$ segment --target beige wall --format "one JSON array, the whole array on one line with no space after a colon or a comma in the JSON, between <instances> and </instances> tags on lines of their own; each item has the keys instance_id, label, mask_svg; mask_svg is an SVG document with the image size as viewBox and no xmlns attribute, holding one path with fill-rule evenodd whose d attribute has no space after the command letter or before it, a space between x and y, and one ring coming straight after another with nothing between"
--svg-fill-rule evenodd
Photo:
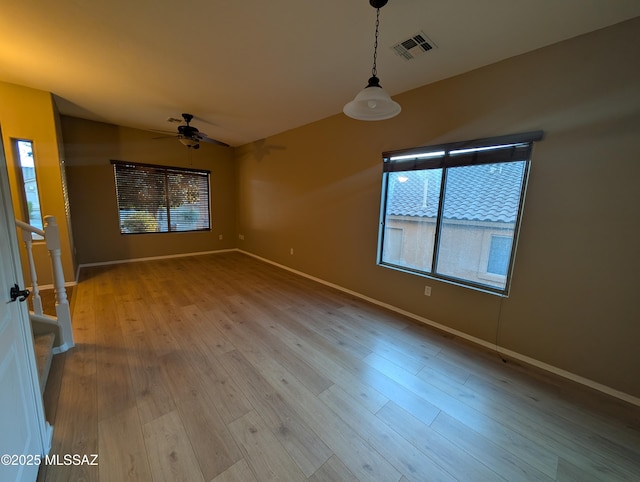
<instances>
[{"instance_id":1,"label":"beige wall","mask_svg":"<svg viewBox=\"0 0 640 482\"><path fill-rule=\"evenodd\" d=\"M640 202L640 53L640 18L396 96L404 111L396 118L378 123L359 122L340 114L237 149L238 209L239 248L405 310L636 397L640 397L640 309L637 301L640 225L638 211ZM382 151L529 131L543 129L546 138L535 147L511 294L507 299L375 266L381 179L381 155ZM433 288L431 298L423 295L426 283Z\"/></svg>"},{"instance_id":2,"label":"beige wall","mask_svg":"<svg viewBox=\"0 0 640 482\"><path fill-rule=\"evenodd\" d=\"M21 139L33 141L36 174L42 215L55 215L59 227L61 242L61 258L66 282L75 281L75 268L64 197L62 187L62 151L56 128L57 115L51 93L16 85L0 82L0 125L9 176L15 215L16 219L28 222L28 216L20 201L20 193L23 189L18 180L19 161L13 147L14 140ZM34 242L33 252L37 268L38 284L49 285L53 283L50 259L44 242ZM30 284L29 269L22 238L19 239L25 283Z\"/></svg>"},{"instance_id":3,"label":"beige wall","mask_svg":"<svg viewBox=\"0 0 640 482\"><path fill-rule=\"evenodd\" d=\"M66 117L62 121L77 263L92 263L206 251L236 247L389 304L636 397L640 397L640 349L640 311L635 294L640 261L638 249L640 190L640 142L640 19L634 20L396 96L403 107L402 115L388 121L369 123L352 120L341 114L232 150L206 144L189 158L187 150L176 141L152 139L152 133ZM376 266L382 151L543 129L546 137L535 148L511 295L506 299ZM120 236L111 159L211 169L213 226L212 232ZM51 110L51 95L0 83L0 117L6 149L10 137L36 138L36 155L58 165L53 114L39 114ZM423 295L425 283L433 287L431 298ZM60 197L59 181L50 191ZM63 205L55 210L64 218Z\"/></svg>"},{"instance_id":4,"label":"beige wall","mask_svg":"<svg viewBox=\"0 0 640 482\"><path fill-rule=\"evenodd\" d=\"M191 152L175 139L144 131L69 117L62 116L61 125L67 159L67 174L70 202L72 207L74 236L78 263L85 264L208 251L233 248L236 231L234 167L231 149L203 143L200 149ZM115 160L211 170L211 231L205 232L120 235L113 167L110 160Z\"/></svg>"}]
</instances>

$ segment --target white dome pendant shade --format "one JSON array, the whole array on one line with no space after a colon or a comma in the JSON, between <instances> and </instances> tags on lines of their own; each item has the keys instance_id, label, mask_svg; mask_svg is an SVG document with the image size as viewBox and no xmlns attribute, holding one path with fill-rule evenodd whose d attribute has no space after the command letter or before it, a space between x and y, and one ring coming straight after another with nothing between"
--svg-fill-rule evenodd
<instances>
[{"instance_id":1,"label":"white dome pendant shade","mask_svg":"<svg viewBox=\"0 0 640 482\"><path fill-rule=\"evenodd\" d=\"M376 9L376 23L372 75L369 80L367 86L357 94L353 101L346 104L343 109L344 114L352 118L359 120L373 121L389 119L399 114L401 110L401 106L391 99L390 95L381 87L377 75L377 53L379 26L379 20L380 8L387 4L387 0L369 0L370 5Z\"/></svg>"},{"instance_id":2,"label":"white dome pendant shade","mask_svg":"<svg viewBox=\"0 0 640 482\"><path fill-rule=\"evenodd\" d=\"M396 102L392 100L390 96L380 85L378 77L374 76L369 79L367 87L360 91L353 100L345 105L343 109L344 114L354 119L371 121L388 119L393 117L401 112L401 106Z\"/></svg>"}]
</instances>

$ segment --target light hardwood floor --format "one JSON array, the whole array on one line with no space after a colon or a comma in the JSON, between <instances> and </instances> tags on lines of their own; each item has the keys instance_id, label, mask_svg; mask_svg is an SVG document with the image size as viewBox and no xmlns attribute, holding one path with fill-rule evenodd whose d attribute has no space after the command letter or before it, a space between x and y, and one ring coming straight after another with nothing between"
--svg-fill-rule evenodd
<instances>
[{"instance_id":1,"label":"light hardwood floor","mask_svg":"<svg viewBox=\"0 0 640 482\"><path fill-rule=\"evenodd\" d=\"M247 256L237 252L86 268L74 293L73 323L77 347L55 358L45 397L48 418L55 427L52 454L98 454L98 466L43 466L40 481L260 481L271 480L352 481L356 480L399 481L640 480L640 409L547 374L501 361L497 356L348 295Z\"/></svg>"}]
</instances>

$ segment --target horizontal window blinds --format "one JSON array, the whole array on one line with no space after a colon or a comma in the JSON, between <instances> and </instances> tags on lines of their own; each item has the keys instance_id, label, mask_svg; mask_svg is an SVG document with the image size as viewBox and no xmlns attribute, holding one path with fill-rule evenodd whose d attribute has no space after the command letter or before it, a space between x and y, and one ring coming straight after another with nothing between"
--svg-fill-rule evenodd
<instances>
[{"instance_id":1,"label":"horizontal window blinds","mask_svg":"<svg viewBox=\"0 0 640 482\"><path fill-rule=\"evenodd\" d=\"M117 161L113 161L121 234L128 234L209 230L210 222L209 171L177 168Z\"/></svg>"},{"instance_id":2,"label":"horizontal window blinds","mask_svg":"<svg viewBox=\"0 0 640 482\"><path fill-rule=\"evenodd\" d=\"M543 139L541 131L527 133L445 144L387 152L383 153L384 164L382 169L386 172L394 172L470 165L489 164L526 160L530 158L533 142Z\"/></svg>"}]
</instances>

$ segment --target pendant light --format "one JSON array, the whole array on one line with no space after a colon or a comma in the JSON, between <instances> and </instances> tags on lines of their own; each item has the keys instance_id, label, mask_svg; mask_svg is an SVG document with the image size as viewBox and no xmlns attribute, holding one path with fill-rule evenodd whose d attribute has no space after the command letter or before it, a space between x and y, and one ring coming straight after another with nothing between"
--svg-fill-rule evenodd
<instances>
[{"instance_id":1,"label":"pendant light","mask_svg":"<svg viewBox=\"0 0 640 482\"><path fill-rule=\"evenodd\" d=\"M371 121L388 119L393 117L400 113L401 107L399 104L392 100L390 96L380 85L376 67L380 8L387 4L387 0L369 0L370 5L376 9L376 23L372 75L368 82L368 85L360 92L356 96L353 101L349 102L344 106L343 111L346 115L354 119Z\"/></svg>"}]
</instances>

